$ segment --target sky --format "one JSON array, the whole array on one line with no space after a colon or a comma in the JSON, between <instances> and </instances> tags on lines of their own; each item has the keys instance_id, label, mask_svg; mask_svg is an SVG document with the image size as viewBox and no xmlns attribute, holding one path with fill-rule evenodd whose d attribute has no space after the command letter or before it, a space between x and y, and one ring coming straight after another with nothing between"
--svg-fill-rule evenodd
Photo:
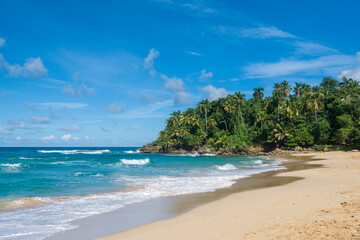
<instances>
[{"instance_id":1,"label":"sky","mask_svg":"<svg viewBox=\"0 0 360 240\"><path fill-rule=\"evenodd\" d=\"M97 146L101 147L122 146L141 146L156 139L158 133L164 126L170 112L196 106L197 101L204 99L214 100L238 91L250 98L254 87L264 87L266 96L271 94L273 84L287 79L291 84L302 82L313 85L320 83L323 77L330 76L340 79L344 76L360 80L360 34L358 30L360 2L355 0L334 1L246 0L238 1L182 0L60 1L12 1L0 1L0 146Z\"/></svg>"}]
</instances>

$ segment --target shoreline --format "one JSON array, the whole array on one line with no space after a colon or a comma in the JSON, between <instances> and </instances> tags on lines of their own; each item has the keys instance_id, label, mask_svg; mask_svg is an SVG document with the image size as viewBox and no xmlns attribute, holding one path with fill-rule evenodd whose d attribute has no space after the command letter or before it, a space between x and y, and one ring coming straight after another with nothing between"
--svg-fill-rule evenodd
<instances>
[{"instance_id":1,"label":"shoreline","mask_svg":"<svg viewBox=\"0 0 360 240\"><path fill-rule=\"evenodd\" d=\"M360 231L358 227L360 218L357 213L360 209L360 183L360 156L360 152L329 152L325 153L318 153L297 155L294 157L312 157L311 164L304 164L304 168L293 171L277 171L274 177L287 178L292 178L294 181L274 186L269 183L267 187L234 193L230 194L219 199L202 204L196 208L192 208L180 215L172 218L148 224L99 239L103 240L124 239L212 239L340 239L349 239L360 238ZM306 167L315 163L316 167Z\"/></svg>"},{"instance_id":2,"label":"shoreline","mask_svg":"<svg viewBox=\"0 0 360 240\"><path fill-rule=\"evenodd\" d=\"M292 160L290 156L286 156L286 160L279 166L285 166L287 169L266 171L261 173L255 174L248 177L238 179L231 187L218 189L212 192L208 192L188 194L164 197L131 204L117 210L88 217L71 222L80 227L56 233L44 239L53 240L76 237L76 239L92 239L96 237L102 237L121 232L155 222L176 217L181 215L195 208L239 192L279 185L298 180L300 178L285 178L273 177L280 172L293 171L306 168L319 167L319 165L308 164L309 159L306 157L292 157L297 160ZM284 156L275 156L271 158L284 158ZM121 220L122 219L127 219L127 221Z\"/></svg>"}]
</instances>

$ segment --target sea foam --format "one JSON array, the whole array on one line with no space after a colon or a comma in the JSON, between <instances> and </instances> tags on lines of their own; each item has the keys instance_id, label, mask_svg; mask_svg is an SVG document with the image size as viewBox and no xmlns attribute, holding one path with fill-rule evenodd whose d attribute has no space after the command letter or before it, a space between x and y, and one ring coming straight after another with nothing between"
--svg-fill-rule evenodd
<instances>
[{"instance_id":1,"label":"sea foam","mask_svg":"<svg viewBox=\"0 0 360 240\"><path fill-rule=\"evenodd\" d=\"M228 163L229 164L226 164L222 166L217 166L216 164L215 168L219 170L225 171L230 170L235 170L238 168L233 165Z\"/></svg>"},{"instance_id":2,"label":"sea foam","mask_svg":"<svg viewBox=\"0 0 360 240\"><path fill-rule=\"evenodd\" d=\"M121 161L123 164L130 165L145 165L150 163L150 162L149 158L144 158L146 159L121 159Z\"/></svg>"}]
</instances>

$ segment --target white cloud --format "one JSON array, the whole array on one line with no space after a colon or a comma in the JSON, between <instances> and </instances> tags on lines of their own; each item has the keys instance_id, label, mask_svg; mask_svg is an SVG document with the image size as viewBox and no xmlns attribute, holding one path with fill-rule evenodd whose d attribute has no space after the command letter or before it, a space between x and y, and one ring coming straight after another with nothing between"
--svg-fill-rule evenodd
<instances>
[{"instance_id":1,"label":"white cloud","mask_svg":"<svg viewBox=\"0 0 360 240\"><path fill-rule=\"evenodd\" d=\"M19 141L23 139L19 136L18 135L15 139Z\"/></svg>"},{"instance_id":2,"label":"white cloud","mask_svg":"<svg viewBox=\"0 0 360 240\"><path fill-rule=\"evenodd\" d=\"M114 103L109 104L106 108L105 110L111 112L120 113L125 111L125 107L124 103L112 102Z\"/></svg>"},{"instance_id":3,"label":"white cloud","mask_svg":"<svg viewBox=\"0 0 360 240\"><path fill-rule=\"evenodd\" d=\"M178 106L181 105L189 105L193 103L193 98L191 94L189 93L183 92L185 91L179 91L181 92L176 92L173 96L174 104Z\"/></svg>"},{"instance_id":4,"label":"white cloud","mask_svg":"<svg viewBox=\"0 0 360 240\"><path fill-rule=\"evenodd\" d=\"M207 93L207 98L211 101L215 100L219 98L225 97L230 93L224 88L217 88L211 85L208 85L204 87L199 87L199 90L205 93Z\"/></svg>"},{"instance_id":5,"label":"white cloud","mask_svg":"<svg viewBox=\"0 0 360 240\"><path fill-rule=\"evenodd\" d=\"M10 134L10 131L5 129L0 125L0 134Z\"/></svg>"},{"instance_id":6,"label":"white cloud","mask_svg":"<svg viewBox=\"0 0 360 240\"><path fill-rule=\"evenodd\" d=\"M190 51L191 52L187 52L188 54L196 56L203 56L199 53Z\"/></svg>"},{"instance_id":7,"label":"white cloud","mask_svg":"<svg viewBox=\"0 0 360 240\"><path fill-rule=\"evenodd\" d=\"M151 75L154 76L156 72L154 68L154 60L159 56L159 52L153 48L149 51L149 52L148 56L144 59L144 69L148 70Z\"/></svg>"},{"instance_id":8,"label":"white cloud","mask_svg":"<svg viewBox=\"0 0 360 240\"><path fill-rule=\"evenodd\" d=\"M77 141L81 139L80 138L75 136L73 136L70 134L66 134L61 137L62 140L67 142L68 141L73 140Z\"/></svg>"},{"instance_id":9,"label":"white cloud","mask_svg":"<svg viewBox=\"0 0 360 240\"><path fill-rule=\"evenodd\" d=\"M298 41L297 41L294 43L293 44L297 49L295 53L301 55L307 55L318 56L324 54L332 54L338 52L336 49L330 48L320 44L312 42Z\"/></svg>"},{"instance_id":10,"label":"white cloud","mask_svg":"<svg viewBox=\"0 0 360 240\"><path fill-rule=\"evenodd\" d=\"M216 28L215 27L215 32L219 34L229 35L239 37L247 37L264 39L269 38L296 38L295 36L289 33L280 30L275 27L269 27L247 28L239 28L228 26L220 26Z\"/></svg>"},{"instance_id":11,"label":"white cloud","mask_svg":"<svg viewBox=\"0 0 360 240\"><path fill-rule=\"evenodd\" d=\"M15 119L11 119L9 120L8 121L9 125L10 125L8 129L10 130L21 129L39 129L42 127L38 126L32 126L26 125L24 121L22 121Z\"/></svg>"},{"instance_id":12,"label":"white cloud","mask_svg":"<svg viewBox=\"0 0 360 240\"><path fill-rule=\"evenodd\" d=\"M213 73L211 72L206 72L206 69L203 69L201 72L201 77L200 75L199 79L202 80L208 79L213 77Z\"/></svg>"},{"instance_id":13,"label":"white cloud","mask_svg":"<svg viewBox=\"0 0 360 240\"><path fill-rule=\"evenodd\" d=\"M93 137L85 136L85 140L90 141L94 140L94 138Z\"/></svg>"},{"instance_id":14,"label":"white cloud","mask_svg":"<svg viewBox=\"0 0 360 240\"><path fill-rule=\"evenodd\" d=\"M333 69L337 70L356 63L356 57L348 55L329 55L305 60L289 59L282 59L278 62L270 63L256 63L248 66L244 68L245 73L245 77L250 78L266 78L284 76L290 75L296 73L304 72L309 73L316 72L324 74L327 71Z\"/></svg>"},{"instance_id":15,"label":"white cloud","mask_svg":"<svg viewBox=\"0 0 360 240\"><path fill-rule=\"evenodd\" d=\"M74 83L66 84L63 89L62 88L63 93L69 94L76 97L80 97L84 94L83 93L94 96L96 94L94 89L92 88L90 88L83 82L82 81L80 85L75 82Z\"/></svg>"},{"instance_id":16,"label":"white cloud","mask_svg":"<svg viewBox=\"0 0 360 240\"><path fill-rule=\"evenodd\" d=\"M80 129L77 125L73 124L73 125L69 127L61 126L57 127L57 130L62 131L69 132L73 132L80 131Z\"/></svg>"},{"instance_id":17,"label":"white cloud","mask_svg":"<svg viewBox=\"0 0 360 240\"><path fill-rule=\"evenodd\" d=\"M70 134L66 134L62 136L61 139L65 141L69 141L72 137L72 135Z\"/></svg>"},{"instance_id":18,"label":"white cloud","mask_svg":"<svg viewBox=\"0 0 360 240\"><path fill-rule=\"evenodd\" d=\"M164 88L167 90L174 91L184 91L184 84L182 79L174 77L170 78L167 76L162 74L161 77L165 82L164 84Z\"/></svg>"},{"instance_id":19,"label":"white cloud","mask_svg":"<svg viewBox=\"0 0 360 240\"><path fill-rule=\"evenodd\" d=\"M341 71L341 74L337 77L340 78L344 77L348 78L352 78L352 79L360 81L360 66L359 66L354 67L354 68ZM358 66L360 63L360 52L357 52L356 56L357 54Z\"/></svg>"},{"instance_id":20,"label":"white cloud","mask_svg":"<svg viewBox=\"0 0 360 240\"><path fill-rule=\"evenodd\" d=\"M45 136L40 139L43 141L51 141L56 140L56 136L52 135L48 136Z\"/></svg>"},{"instance_id":21,"label":"white cloud","mask_svg":"<svg viewBox=\"0 0 360 240\"><path fill-rule=\"evenodd\" d=\"M59 108L76 109L83 108L88 106L88 104L78 103L69 103L55 102L51 102L49 103L34 103L34 105L49 106L47 107Z\"/></svg>"},{"instance_id":22,"label":"white cloud","mask_svg":"<svg viewBox=\"0 0 360 240\"><path fill-rule=\"evenodd\" d=\"M133 98L138 99L142 102L145 103L153 103L158 101L162 101L162 99L158 99L154 96L144 91L140 91L142 92L134 93L132 96Z\"/></svg>"},{"instance_id":23,"label":"white cloud","mask_svg":"<svg viewBox=\"0 0 360 240\"><path fill-rule=\"evenodd\" d=\"M18 64L14 64L12 65L7 62L1 54L0 55L0 69L3 69L9 73L7 74L11 77L18 77L20 76L34 78L39 78L45 75L46 75L48 70L44 67L43 63L40 57L34 58L27 58L25 62L22 66Z\"/></svg>"},{"instance_id":24,"label":"white cloud","mask_svg":"<svg viewBox=\"0 0 360 240\"><path fill-rule=\"evenodd\" d=\"M49 117L43 116L33 116L29 117L31 118L30 122L32 123L39 124L46 124L50 123L50 121Z\"/></svg>"},{"instance_id":25,"label":"white cloud","mask_svg":"<svg viewBox=\"0 0 360 240\"><path fill-rule=\"evenodd\" d=\"M110 129L109 129L104 126L100 126L100 129L105 132L110 132Z\"/></svg>"},{"instance_id":26,"label":"white cloud","mask_svg":"<svg viewBox=\"0 0 360 240\"><path fill-rule=\"evenodd\" d=\"M6 41L5 39L0 37L0 47L4 46Z\"/></svg>"}]
</instances>

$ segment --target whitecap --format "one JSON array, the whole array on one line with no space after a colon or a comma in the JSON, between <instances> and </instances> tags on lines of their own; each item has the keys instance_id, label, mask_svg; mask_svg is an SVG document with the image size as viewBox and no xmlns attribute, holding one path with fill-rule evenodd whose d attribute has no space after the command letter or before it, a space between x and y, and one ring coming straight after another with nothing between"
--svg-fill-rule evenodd
<instances>
[{"instance_id":1,"label":"whitecap","mask_svg":"<svg viewBox=\"0 0 360 240\"><path fill-rule=\"evenodd\" d=\"M138 149L135 151L132 150L124 151L124 153L131 154L140 153L139 149Z\"/></svg>"},{"instance_id":2,"label":"whitecap","mask_svg":"<svg viewBox=\"0 0 360 240\"><path fill-rule=\"evenodd\" d=\"M255 160L254 163L257 164L262 164L264 162L261 160Z\"/></svg>"},{"instance_id":3,"label":"whitecap","mask_svg":"<svg viewBox=\"0 0 360 240\"><path fill-rule=\"evenodd\" d=\"M9 164L11 163L7 163L5 164L0 164L0 169L4 172L10 173L13 172L18 172L20 171L22 167L21 168L22 164L21 163L17 163Z\"/></svg>"},{"instance_id":4,"label":"whitecap","mask_svg":"<svg viewBox=\"0 0 360 240\"><path fill-rule=\"evenodd\" d=\"M215 168L219 170L225 171L230 170L235 170L237 169L234 165L227 163L229 164L226 164L222 166L220 166L216 165Z\"/></svg>"},{"instance_id":5,"label":"whitecap","mask_svg":"<svg viewBox=\"0 0 360 240\"><path fill-rule=\"evenodd\" d=\"M123 164L130 165L145 165L150 163L150 162L149 158L144 158L146 159L121 159L121 161Z\"/></svg>"}]
</instances>

